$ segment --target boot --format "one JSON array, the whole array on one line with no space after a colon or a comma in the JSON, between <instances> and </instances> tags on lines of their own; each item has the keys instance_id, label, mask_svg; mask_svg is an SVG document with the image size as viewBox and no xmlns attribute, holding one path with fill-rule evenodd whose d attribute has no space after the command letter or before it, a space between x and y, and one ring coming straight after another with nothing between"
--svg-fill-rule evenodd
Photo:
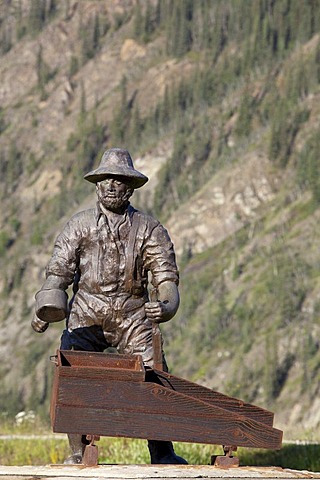
<instances>
[{"instance_id":1,"label":"boot","mask_svg":"<svg viewBox=\"0 0 320 480\"><path fill-rule=\"evenodd\" d=\"M189 464L185 459L181 457L176 455L174 451L172 442L164 441L148 440L148 446L150 454L151 460L151 464Z\"/></svg>"},{"instance_id":2,"label":"boot","mask_svg":"<svg viewBox=\"0 0 320 480\"><path fill-rule=\"evenodd\" d=\"M68 434L68 438L69 444L71 451L71 455L65 459L64 464L81 464L84 451L86 445L87 444L83 442L84 439L82 435L76 434Z\"/></svg>"}]
</instances>

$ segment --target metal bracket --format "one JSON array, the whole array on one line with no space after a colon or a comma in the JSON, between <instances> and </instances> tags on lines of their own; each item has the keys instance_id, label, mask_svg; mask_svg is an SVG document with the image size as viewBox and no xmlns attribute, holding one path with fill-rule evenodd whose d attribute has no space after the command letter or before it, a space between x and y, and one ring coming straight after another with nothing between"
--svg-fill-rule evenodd
<instances>
[{"instance_id":1,"label":"metal bracket","mask_svg":"<svg viewBox=\"0 0 320 480\"><path fill-rule=\"evenodd\" d=\"M53 364L58 365L58 356L57 354L55 355L50 355L49 360L50 358L50 362L55 363Z\"/></svg>"},{"instance_id":2,"label":"metal bracket","mask_svg":"<svg viewBox=\"0 0 320 480\"><path fill-rule=\"evenodd\" d=\"M87 435L86 438L90 443L88 443L90 444L85 446L84 455L83 453L82 463L83 465L88 467L97 466L98 464L98 448L94 443L95 441L99 441L100 440L100 436L92 435Z\"/></svg>"},{"instance_id":3,"label":"metal bracket","mask_svg":"<svg viewBox=\"0 0 320 480\"><path fill-rule=\"evenodd\" d=\"M223 445L224 455L225 456L213 455L211 458L211 465L213 465L219 468L234 468L239 467L239 458L232 455L233 452L237 451L237 446L235 446Z\"/></svg>"}]
</instances>

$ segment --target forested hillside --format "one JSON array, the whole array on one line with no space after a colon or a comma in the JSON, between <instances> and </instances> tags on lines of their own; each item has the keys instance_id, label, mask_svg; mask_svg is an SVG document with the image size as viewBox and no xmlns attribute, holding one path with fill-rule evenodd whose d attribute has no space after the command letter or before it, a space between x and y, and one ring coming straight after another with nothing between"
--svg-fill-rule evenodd
<instances>
[{"instance_id":1,"label":"forested hillside","mask_svg":"<svg viewBox=\"0 0 320 480\"><path fill-rule=\"evenodd\" d=\"M277 426L284 428L286 438L319 438L320 414L320 257L318 249L320 206L319 152L320 106L320 0L41 0L6 0L0 4L0 192L2 205L0 221L1 306L0 327L1 378L0 409L10 415L31 407L46 416L52 372L49 356L58 347L62 324L53 325L42 335L33 333L30 326L34 307L34 294L41 286L56 234L70 215L94 203L94 189L82 176L98 163L102 151L110 146L128 147L137 168L150 177L150 182L132 197L135 205L159 218L167 227L176 247L181 279L181 308L173 321L163 327L168 364L173 372L220 391L275 410Z\"/></svg>"}]
</instances>

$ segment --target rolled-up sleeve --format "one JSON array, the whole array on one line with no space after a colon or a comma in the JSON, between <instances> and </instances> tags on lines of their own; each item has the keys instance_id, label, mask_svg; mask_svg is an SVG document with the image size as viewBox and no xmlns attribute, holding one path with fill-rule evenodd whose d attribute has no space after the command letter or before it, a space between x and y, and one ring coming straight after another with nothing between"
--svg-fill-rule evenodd
<instances>
[{"instance_id":1,"label":"rolled-up sleeve","mask_svg":"<svg viewBox=\"0 0 320 480\"><path fill-rule=\"evenodd\" d=\"M166 229L160 224L159 224L153 228L146 240L144 252L144 264L147 270L151 272L151 279L153 286L158 287L163 281L171 281L179 285L179 277L173 245L168 233Z\"/></svg>"}]
</instances>

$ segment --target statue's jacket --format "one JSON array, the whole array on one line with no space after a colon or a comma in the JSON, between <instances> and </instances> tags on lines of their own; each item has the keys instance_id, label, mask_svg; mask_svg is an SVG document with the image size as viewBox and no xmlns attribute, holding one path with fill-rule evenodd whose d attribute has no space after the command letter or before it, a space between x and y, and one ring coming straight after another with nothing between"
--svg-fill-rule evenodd
<instances>
[{"instance_id":1,"label":"statue's jacket","mask_svg":"<svg viewBox=\"0 0 320 480\"><path fill-rule=\"evenodd\" d=\"M148 275L153 286L157 288L163 281L172 281L178 284L179 279L173 246L167 231L159 222L152 217L133 208L130 204L117 225L113 225L105 210L98 203L96 208L89 209L76 214L69 221L56 240L52 257L46 269L46 280L41 290L59 289L66 290L72 283L74 295L70 303L70 311L68 317L68 330L94 325L103 325L110 314L110 307L114 311L118 309L124 323L125 313L143 306L147 298Z\"/></svg>"}]
</instances>

